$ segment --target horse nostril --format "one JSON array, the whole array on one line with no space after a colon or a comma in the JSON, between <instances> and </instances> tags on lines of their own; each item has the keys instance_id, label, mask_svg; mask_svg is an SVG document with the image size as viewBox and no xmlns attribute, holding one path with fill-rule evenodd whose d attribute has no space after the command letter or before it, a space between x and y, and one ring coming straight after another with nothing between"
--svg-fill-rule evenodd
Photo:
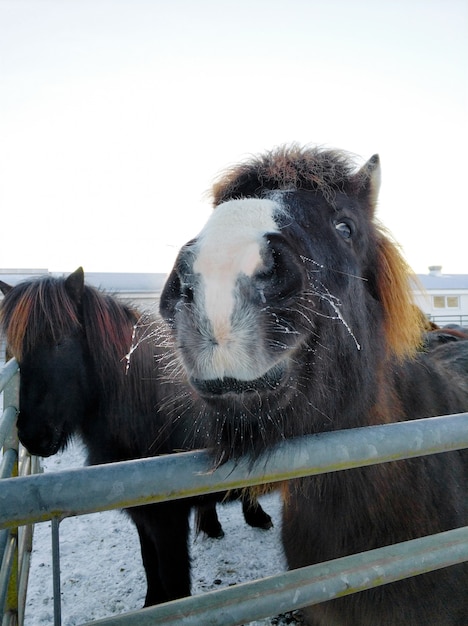
<instances>
[{"instance_id":1,"label":"horse nostril","mask_svg":"<svg viewBox=\"0 0 468 626\"><path fill-rule=\"evenodd\" d=\"M284 239L283 235L276 233L268 233L265 237L265 246L263 250L263 267L255 274L254 281L262 305L272 301L283 301L299 294L303 287L302 269L295 251Z\"/></svg>"}]
</instances>

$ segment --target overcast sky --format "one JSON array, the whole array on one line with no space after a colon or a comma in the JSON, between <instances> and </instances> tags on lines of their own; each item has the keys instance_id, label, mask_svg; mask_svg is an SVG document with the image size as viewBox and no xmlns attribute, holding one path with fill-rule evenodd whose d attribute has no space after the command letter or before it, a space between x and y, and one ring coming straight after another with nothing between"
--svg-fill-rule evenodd
<instances>
[{"instance_id":1,"label":"overcast sky","mask_svg":"<svg viewBox=\"0 0 468 626\"><path fill-rule=\"evenodd\" d=\"M215 176L229 164L286 142L313 143L346 149L366 159L379 152L383 179L378 216L401 244L412 267L422 274L430 264L442 264L444 272L468 273L468 208L466 199L468 120L468 3L464 0L366 0L245 0L0 0L0 268L39 268L67 272L82 264L86 271L168 271L179 247L200 230L211 210L207 193Z\"/></svg>"}]
</instances>

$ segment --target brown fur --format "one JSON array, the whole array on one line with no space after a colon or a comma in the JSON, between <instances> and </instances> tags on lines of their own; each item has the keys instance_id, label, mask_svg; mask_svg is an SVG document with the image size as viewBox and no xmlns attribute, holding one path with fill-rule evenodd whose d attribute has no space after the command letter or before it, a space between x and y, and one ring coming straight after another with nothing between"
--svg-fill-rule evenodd
<instances>
[{"instance_id":1,"label":"brown fur","mask_svg":"<svg viewBox=\"0 0 468 626\"><path fill-rule=\"evenodd\" d=\"M421 326L419 310L415 307L410 287L410 279L414 276L397 247L383 231L378 242L378 257L379 261L378 276L378 287L380 300L383 304L385 324L385 333L388 350L399 358L414 355L421 343Z\"/></svg>"},{"instance_id":2,"label":"brown fur","mask_svg":"<svg viewBox=\"0 0 468 626\"><path fill-rule=\"evenodd\" d=\"M319 190L327 199L332 200L335 190L341 187L345 189L355 171L355 165L349 154L343 151L326 151L319 148L301 147L296 144L289 146L282 146L262 155L228 169L223 172L214 184L212 189L213 201L215 206L229 199L245 196L245 183L251 180L254 185L253 189L249 190L249 195L255 195L259 190L270 189L296 189Z\"/></svg>"}]
</instances>

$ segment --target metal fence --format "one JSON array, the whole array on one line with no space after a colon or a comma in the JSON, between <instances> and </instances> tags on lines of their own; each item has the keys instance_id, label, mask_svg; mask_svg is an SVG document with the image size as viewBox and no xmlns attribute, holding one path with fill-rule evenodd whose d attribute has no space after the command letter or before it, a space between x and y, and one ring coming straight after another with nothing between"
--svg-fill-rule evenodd
<instances>
[{"instance_id":1,"label":"metal fence","mask_svg":"<svg viewBox=\"0 0 468 626\"><path fill-rule=\"evenodd\" d=\"M11 626L23 624L33 533L33 524L0 529L0 617L2 621L2 626ZM18 406L19 375L16 361L10 361L0 372L0 392L3 396L3 410L0 415L0 449L2 453L0 457L0 485L2 479L26 476L39 471L40 466L38 457L31 457L27 452L18 442L15 425ZM2 510L7 506L0 497Z\"/></svg>"},{"instance_id":2,"label":"metal fence","mask_svg":"<svg viewBox=\"0 0 468 626\"><path fill-rule=\"evenodd\" d=\"M60 575L58 539L60 521L68 516L217 492L228 489L284 480L464 448L468 448L468 413L454 415L328 433L282 442L253 465L243 458L237 463L229 462L213 472L207 452L199 451L46 474L6 478L0 481L0 527L14 532L15 527L52 519L55 605L55 626L60 625ZM468 527L466 527L307 567L248 583L93 622L94 625L146 626L158 624L235 626L333 598L468 560Z\"/></svg>"},{"instance_id":3,"label":"metal fence","mask_svg":"<svg viewBox=\"0 0 468 626\"><path fill-rule=\"evenodd\" d=\"M468 327L468 314L444 315L434 314L429 316L429 320L441 327L449 325L453 325L465 327Z\"/></svg>"}]
</instances>

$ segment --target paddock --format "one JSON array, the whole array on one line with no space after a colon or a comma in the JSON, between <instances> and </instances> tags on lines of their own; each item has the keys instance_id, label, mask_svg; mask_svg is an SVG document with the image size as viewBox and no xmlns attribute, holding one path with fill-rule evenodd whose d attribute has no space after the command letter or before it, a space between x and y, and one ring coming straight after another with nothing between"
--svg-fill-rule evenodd
<instances>
[{"instance_id":1,"label":"paddock","mask_svg":"<svg viewBox=\"0 0 468 626\"><path fill-rule=\"evenodd\" d=\"M2 448L0 498L1 557L0 594L2 626L22 625L27 594L27 575L33 524L51 519L53 574L55 595L54 608L54 626L61 625L59 535L61 521L66 517L148 503L169 500L228 489L287 480L464 448L468 448L468 413L321 434L283 442L252 466L243 460L237 463L229 462L212 472L208 454L199 451L46 474L37 474L38 460L19 452L14 437L14 422L18 407L17 394L19 374L14 359L4 367L0 376L0 391L4 392L4 408L0 424ZM233 626L280 613L468 560L468 527L466 527L300 569L264 579L92 622L101 625L143 626L152 624L217 625ZM154 475L158 475L158 485L154 484Z\"/></svg>"}]
</instances>

